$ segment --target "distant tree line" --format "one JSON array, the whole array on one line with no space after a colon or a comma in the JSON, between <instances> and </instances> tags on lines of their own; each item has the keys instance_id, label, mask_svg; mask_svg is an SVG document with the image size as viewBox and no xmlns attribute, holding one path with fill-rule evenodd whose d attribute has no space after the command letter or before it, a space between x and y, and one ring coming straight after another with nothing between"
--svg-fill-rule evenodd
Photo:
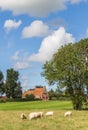
<instances>
[{"instance_id":1,"label":"distant tree line","mask_svg":"<svg viewBox=\"0 0 88 130\"><path fill-rule=\"evenodd\" d=\"M48 92L49 96L49 100L63 100L66 101L64 100L68 101L72 99L70 97L67 93L66 90L61 89L57 87L54 91L54 89L50 89Z\"/></svg>"}]
</instances>

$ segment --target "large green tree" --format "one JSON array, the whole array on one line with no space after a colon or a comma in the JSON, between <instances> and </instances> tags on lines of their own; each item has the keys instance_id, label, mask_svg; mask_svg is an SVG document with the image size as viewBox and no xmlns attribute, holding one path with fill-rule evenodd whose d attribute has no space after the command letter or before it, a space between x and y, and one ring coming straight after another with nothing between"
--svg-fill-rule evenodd
<instances>
[{"instance_id":1,"label":"large green tree","mask_svg":"<svg viewBox=\"0 0 88 130\"><path fill-rule=\"evenodd\" d=\"M14 89L14 98L21 98L22 96L22 89L21 84L22 83L18 82L17 81L16 86Z\"/></svg>"},{"instance_id":2,"label":"large green tree","mask_svg":"<svg viewBox=\"0 0 88 130\"><path fill-rule=\"evenodd\" d=\"M54 54L52 59L44 64L43 67L42 77L43 75L47 80L49 84L50 85L55 84L59 85L60 88L66 87L66 90L71 98L73 104L73 108L77 110L82 109L83 104L85 96L85 89L88 94L88 65L87 67L88 61L88 39L84 39L86 40L82 40L77 43L73 44L68 44L64 46L63 46L59 49L58 49L57 53Z\"/></svg>"},{"instance_id":3,"label":"large green tree","mask_svg":"<svg viewBox=\"0 0 88 130\"><path fill-rule=\"evenodd\" d=\"M7 97L10 98L14 98L21 97L22 94L22 90L20 89L22 89L19 81L18 80L19 75L18 71L16 71L12 68L10 69L8 69L7 72L6 80L5 87L5 92Z\"/></svg>"},{"instance_id":4,"label":"large green tree","mask_svg":"<svg viewBox=\"0 0 88 130\"><path fill-rule=\"evenodd\" d=\"M4 77L2 72L0 70L0 95L1 97L4 92Z\"/></svg>"}]
</instances>

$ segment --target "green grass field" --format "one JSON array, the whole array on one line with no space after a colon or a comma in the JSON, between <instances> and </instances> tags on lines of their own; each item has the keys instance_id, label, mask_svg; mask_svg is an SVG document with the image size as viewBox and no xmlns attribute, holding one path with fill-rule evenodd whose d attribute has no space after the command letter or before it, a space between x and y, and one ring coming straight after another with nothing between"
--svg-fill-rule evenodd
<instances>
[{"instance_id":1,"label":"green grass field","mask_svg":"<svg viewBox=\"0 0 88 130\"><path fill-rule=\"evenodd\" d=\"M0 103L0 130L88 130L88 112L86 111L76 111L72 109L72 105L70 101L35 101L33 102L18 102ZM30 112L39 111L43 111L44 114L44 116L46 112L50 110L55 112L54 113L53 117L45 117L45 116L40 119L35 119L30 121L28 118L25 120L21 120L20 118L20 114L23 112L28 116ZM64 117L64 113L69 110L73 111L72 112L72 116L70 117Z\"/></svg>"},{"instance_id":2,"label":"green grass field","mask_svg":"<svg viewBox=\"0 0 88 130\"><path fill-rule=\"evenodd\" d=\"M55 110L70 109L72 109L72 105L70 101L35 101L33 102L14 102L0 103L0 110L46 110L44 109L51 110L51 109Z\"/></svg>"}]
</instances>

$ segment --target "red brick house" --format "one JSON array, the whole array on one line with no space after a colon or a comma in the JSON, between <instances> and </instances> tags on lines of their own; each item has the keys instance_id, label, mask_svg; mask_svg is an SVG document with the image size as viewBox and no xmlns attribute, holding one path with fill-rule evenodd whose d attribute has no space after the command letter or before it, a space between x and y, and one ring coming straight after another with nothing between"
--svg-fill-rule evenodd
<instances>
[{"instance_id":1,"label":"red brick house","mask_svg":"<svg viewBox=\"0 0 88 130\"><path fill-rule=\"evenodd\" d=\"M42 86L37 86L33 89L30 89L24 92L22 96L24 99L26 96L27 95L33 94L35 97L35 98L43 100L48 100L49 98L49 96L45 86L41 87Z\"/></svg>"}]
</instances>

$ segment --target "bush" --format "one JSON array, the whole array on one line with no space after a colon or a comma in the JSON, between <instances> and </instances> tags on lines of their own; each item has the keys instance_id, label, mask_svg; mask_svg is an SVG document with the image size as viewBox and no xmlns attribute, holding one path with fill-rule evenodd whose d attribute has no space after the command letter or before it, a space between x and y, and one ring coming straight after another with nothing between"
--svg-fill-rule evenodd
<instances>
[{"instance_id":1,"label":"bush","mask_svg":"<svg viewBox=\"0 0 88 130\"><path fill-rule=\"evenodd\" d=\"M7 100L0 99L0 103L5 103L6 101Z\"/></svg>"},{"instance_id":2,"label":"bush","mask_svg":"<svg viewBox=\"0 0 88 130\"><path fill-rule=\"evenodd\" d=\"M28 101L34 101L35 100L35 96L32 94L28 94L27 93L26 98L30 100Z\"/></svg>"}]
</instances>

